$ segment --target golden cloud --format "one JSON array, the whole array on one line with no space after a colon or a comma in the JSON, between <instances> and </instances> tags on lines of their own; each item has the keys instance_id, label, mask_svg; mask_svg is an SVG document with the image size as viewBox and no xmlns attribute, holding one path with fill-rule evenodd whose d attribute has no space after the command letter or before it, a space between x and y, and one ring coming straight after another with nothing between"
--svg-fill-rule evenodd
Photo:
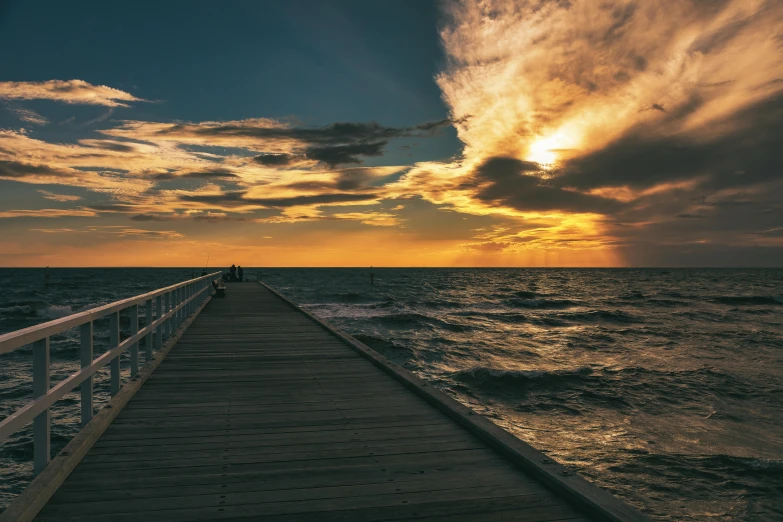
<instances>
[{"instance_id":1,"label":"golden cloud","mask_svg":"<svg viewBox=\"0 0 783 522\"><path fill-rule=\"evenodd\" d=\"M123 91L102 85L93 85L81 80L54 80L38 82L0 82L0 98L22 100L45 99L71 104L99 105L109 107L128 107L129 103L147 101Z\"/></svg>"}]
</instances>

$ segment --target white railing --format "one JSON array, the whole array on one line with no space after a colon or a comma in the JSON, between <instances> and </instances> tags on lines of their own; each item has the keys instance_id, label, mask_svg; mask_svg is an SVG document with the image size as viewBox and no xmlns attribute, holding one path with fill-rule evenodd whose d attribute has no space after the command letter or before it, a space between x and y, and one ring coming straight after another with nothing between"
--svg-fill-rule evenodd
<instances>
[{"instance_id":1,"label":"white railing","mask_svg":"<svg viewBox=\"0 0 783 522\"><path fill-rule=\"evenodd\" d=\"M110 363L110 392L113 397L120 391L120 355L126 350L130 350L130 375L133 379L139 371L139 340L145 338L145 363L152 359L154 350L161 348L164 337L170 337L210 293L211 283L221 272L214 273L140 295L0 336L0 355L29 344L33 346L33 401L29 403L0 422L0 443L33 421L34 471L36 475L49 463L51 457L50 438L50 406L81 384L81 426L86 425L94 416L93 389L93 375L101 368ZM81 370L70 375L50 389L50 336L80 326ZM93 321L108 316L110 333L109 350L93 360ZM130 322L130 336L120 343L120 312L129 308ZM139 307L143 303L146 314L146 326L139 331L138 317Z\"/></svg>"}]
</instances>

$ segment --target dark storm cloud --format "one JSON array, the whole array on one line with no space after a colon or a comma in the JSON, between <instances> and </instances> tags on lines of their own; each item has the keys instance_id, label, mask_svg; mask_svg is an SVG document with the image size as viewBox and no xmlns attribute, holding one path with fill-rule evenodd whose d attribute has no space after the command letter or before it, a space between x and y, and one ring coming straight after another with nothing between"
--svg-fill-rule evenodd
<instances>
[{"instance_id":1,"label":"dark storm cloud","mask_svg":"<svg viewBox=\"0 0 783 522\"><path fill-rule=\"evenodd\" d=\"M705 140L701 136L684 134L664 137L654 136L648 129L640 128L598 151L566 162L557 180L559 185L583 190L609 186L627 186L637 189L649 188L658 184L707 176L707 186L714 189L748 185L778 179L783 171L783 148L779 146L783 139L783 96L778 96L732 116L731 120L717 123L715 127L733 129L712 140ZM681 117L673 110L670 117Z\"/></svg>"},{"instance_id":2,"label":"dark storm cloud","mask_svg":"<svg viewBox=\"0 0 783 522\"><path fill-rule=\"evenodd\" d=\"M341 164L357 164L362 162L359 156L381 156L388 141L379 141L377 142L364 142L347 145L341 145L321 147L314 147L308 148L305 152L305 156L309 159L321 162L331 167Z\"/></svg>"},{"instance_id":3,"label":"dark storm cloud","mask_svg":"<svg viewBox=\"0 0 783 522\"><path fill-rule=\"evenodd\" d=\"M171 214L138 214L130 217L131 220L141 222L156 222L173 221L178 219L175 215Z\"/></svg>"},{"instance_id":4,"label":"dark storm cloud","mask_svg":"<svg viewBox=\"0 0 783 522\"><path fill-rule=\"evenodd\" d=\"M698 52L706 54L721 50L728 44L744 29L750 25L751 19L746 19L731 22L708 34L703 36L692 43L687 52L694 53Z\"/></svg>"},{"instance_id":5,"label":"dark storm cloud","mask_svg":"<svg viewBox=\"0 0 783 522\"><path fill-rule=\"evenodd\" d=\"M156 174L151 177L152 179L160 181L166 181L185 178L186 179L223 179L240 178L240 176L224 168L217 168L211 169L179 173L169 172Z\"/></svg>"},{"instance_id":6,"label":"dark storm cloud","mask_svg":"<svg viewBox=\"0 0 783 522\"><path fill-rule=\"evenodd\" d=\"M132 213L138 211L138 206L131 204L121 204L106 204L90 205L87 209L99 212L126 213Z\"/></svg>"},{"instance_id":7,"label":"dark storm cloud","mask_svg":"<svg viewBox=\"0 0 783 522\"><path fill-rule=\"evenodd\" d=\"M112 151L117 152L124 152L128 153L133 152L137 149L134 146L112 141L98 140L84 143L81 144L94 148L98 148Z\"/></svg>"},{"instance_id":8,"label":"dark storm cloud","mask_svg":"<svg viewBox=\"0 0 783 522\"><path fill-rule=\"evenodd\" d=\"M290 164L295 157L289 154L279 153L281 154L264 154L254 157L253 160L260 164L267 166L282 166Z\"/></svg>"},{"instance_id":9,"label":"dark storm cloud","mask_svg":"<svg viewBox=\"0 0 783 522\"><path fill-rule=\"evenodd\" d=\"M470 183L462 186L467 189L471 183L480 188L473 196L486 203L510 207L523 211L545 211L556 210L583 213L581 212L611 213L620 209L622 204L610 199L580 193L575 191L565 190L530 172L540 171L540 167L534 163L522 161L512 158L496 157L488 160L479 166L473 174Z\"/></svg>"},{"instance_id":10,"label":"dark storm cloud","mask_svg":"<svg viewBox=\"0 0 783 522\"><path fill-rule=\"evenodd\" d=\"M177 124L158 130L155 134L162 135L192 134L201 136L244 137L251 137L273 139L292 139L318 146L333 146L343 144L385 140L402 137L416 136L423 132L429 132L451 124L453 120L439 120L441 121L423 123L416 126L399 128L382 126L376 122L363 123L349 122L338 122L326 126L313 128L297 127L277 127L255 126L247 124L235 124L200 126L185 124Z\"/></svg>"},{"instance_id":11,"label":"dark storm cloud","mask_svg":"<svg viewBox=\"0 0 783 522\"><path fill-rule=\"evenodd\" d=\"M637 9L637 2L630 2L626 4L627 5L614 7L611 14L613 22L604 35L604 40L610 42L617 39L632 19Z\"/></svg>"},{"instance_id":12,"label":"dark storm cloud","mask_svg":"<svg viewBox=\"0 0 783 522\"><path fill-rule=\"evenodd\" d=\"M246 121L223 124L175 124L154 130L154 136L197 138L206 142L224 140L228 138L259 140L254 146L263 147L265 143L282 145L292 148L285 153L267 153L253 157L254 161L267 166L280 166L289 164L298 156L330 166L361 163L362 157L382 155L390 140L398 138L421 137L435 134L438 130L457 122L448 119L406 127L387 127L374 122L365 123L341 122L315 128L276 126L270 126L265 122Z\"/></svg>"},{"instance_id":13,"label":"dark storm cloud","mask_svg":"<svg viewBox=\"0 0 783 522\"><path fill-rule=\"evenodd\" d=\"M0 160L0 177L19 179L44 176L51 177L59 177L66 178L73 177L74 174L65 170L45 165L28 164L14 161L4 160Z\"/></svg>"},{"instance_id":14,"label":"dark storm cloud","mask_svg":"<svg viewBox=\"0 0 783 522\"><path fill-rule=\"evenodd\" d=\"M273 198L258 198L244 197L248 194L244 191L234 191L220 194L200 195L184 195L179 198L184 201L219 205L225 207L238 207L250 205L256 205L266 207L284 208L305 205L314 205L373 200L378 198L379 194L368 194L336 193Z\"/></svg>"}]
</instances>

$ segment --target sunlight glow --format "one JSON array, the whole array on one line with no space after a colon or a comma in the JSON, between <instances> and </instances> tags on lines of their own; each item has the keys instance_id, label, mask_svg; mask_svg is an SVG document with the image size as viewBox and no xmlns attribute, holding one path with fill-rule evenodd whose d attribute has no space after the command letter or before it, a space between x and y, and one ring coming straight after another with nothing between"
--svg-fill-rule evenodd
<instances>
[{"instance_id":1,"label":"sunlight glow","mask_svg":"<svg viewBox=\"0 0 783 522\"><path fill-rule=\"evenodd\" d=\"M551 136L535 140L528 149L528 153L525 159L540 164L542 168L547 169L554 167L559 158L559 152L566 148L570 145L568 137L562 132L558 132Z\"/></svg>"}]
</instances>

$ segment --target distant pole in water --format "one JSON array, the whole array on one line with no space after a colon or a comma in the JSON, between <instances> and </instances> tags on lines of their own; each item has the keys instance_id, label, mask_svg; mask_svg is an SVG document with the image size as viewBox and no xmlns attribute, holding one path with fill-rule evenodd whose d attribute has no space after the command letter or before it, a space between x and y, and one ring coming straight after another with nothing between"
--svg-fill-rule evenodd
<instances>
[{"instance_id":1,"label":"distant pole in water","mask_svg":"<svg viewBox=\"0 0 783 522\"><path fill-rule=\"evenodd\" d=\"M48 288L50 280L49 266L47 265L45 269L45 287Z\"/></svg>"},{"instance_id":2,"label":"distant pole in water","mask_svg":"<svg viewBox=\"0 0 783 522\"><path fill-rule=\"evenodd\" d=\"M211 257L211 253L212 252L208 253L208 257L201 275L203 276L207 275L207 269L209 261L210 255Z\"/></svg>"},{"instance_id":3,"label":"distant pole in water","mask_svg":"<svg viewBox=\"0 0 783 522\"><path fill-rule=\"evenodd\" d=\"M370 278L371 286L374 286L374 274L371 270L370 274ZM370 269L372 270L373 267L371 265Z\"/></svg>"}]
</instances>

